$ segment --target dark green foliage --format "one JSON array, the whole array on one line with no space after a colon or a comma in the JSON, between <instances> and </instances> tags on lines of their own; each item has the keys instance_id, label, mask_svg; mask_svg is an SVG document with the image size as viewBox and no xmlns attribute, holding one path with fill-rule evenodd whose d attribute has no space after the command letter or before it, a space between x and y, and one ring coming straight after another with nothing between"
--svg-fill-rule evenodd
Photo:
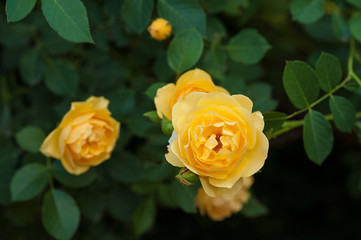
<instances>
[{"instance_id":1,"label":"dark green foliage","mask_svg":"<svg viewBox=\"0 0 361 240\"><path fill-rule=\"evenodd\" d=\"M360 238L358 230L361 189L361 167L359 163L361 88L351 75L347 59L350 54L349 43L354 40L352 69L355 76L360 76L361 8L358 0L288 0L106 0L7 0L0 3L0 167L0 239L136 239L230 239L236 236L243 239L285 239ZM182 186L174 177L178 170L165 160L169 136L163 134L162 129L170 136L173 130L171 121L164 118L162 127L155 112L154 98L158 89L168 83L175 83L181 73L198 67L209 73L216 85L224 87L232 94L244 94L253 101L253 111L262 111L265 123L264 133L269 137L276 133L277 138L272 139L265 166L256 174L251 197L241 212L222 222L213 223L205 217L200 217L195 206L195 198L200 184L193 186ZM78 176L69 174L58 160L45 157L39 151L42 141L59 123L74 101L83 101L92 96L103 96L110 100L109 108L114 118L121 123L120 137L110 159ZM147 31L149 24L158 17L166 18L172 24L172 36L161 42L152 39ZM152 113L151 121L142 114ZM322 167L306 161L307 157Z\"/></svg>"}]
</instances>

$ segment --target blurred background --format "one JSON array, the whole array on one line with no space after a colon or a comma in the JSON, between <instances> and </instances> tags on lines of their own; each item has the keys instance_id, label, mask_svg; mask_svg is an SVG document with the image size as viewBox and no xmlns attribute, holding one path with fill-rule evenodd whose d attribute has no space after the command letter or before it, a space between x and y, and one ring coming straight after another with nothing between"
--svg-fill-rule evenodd
<instances>
[{"instance_id":1,"label":"blurred background","mask_svg":"<svg viewBox=\"0 0 361 240\"><path fill-rule=\"evenodd\" d=\"M22 202L11 202L10 183L15 172L24 165L35 162L44 164L47 160L38 151L30 152L23 149L16 140L17 133L27 126L36 126L46 135L57 126L73 101L82 101L91 96L103 96L109 99L112 116L122 123L119 141L111 159L79 177L69 176L56 159L52 161L51 170L55 179L55 187L68 192L75 200L81 212L81 221L72 239L217 239L264 239L320 239L361 238L359 227L361 220L361 122L356 122L353 133L342 133L333 126L335 141L332 153L320 167L308 159L304 151L301 127L270 141L269 156L261 172L255 175L255 183L250 189L257 202L222 222L214 222L197 214L189 198L180 203L175 197L184 193L172 187L177 170L166 163L164 158L168 137L161 132L159 124L152 123L143 116L144 112L155 110L153 99L157 87L176 80L176 75L167 64L167 48L171 39L160 42L151 38L145 28L133 30L122 11L123 0L83 0L88 15L90 28L95 44L77 44L62 39L48 24L41 11L40 0L27 18L15 23L6 23L5 0L0 2L0 202L0 239L52 239L42 225L42 206L45 190L33 199ZM205 70L211 75L215 83L228 89L232 94L241 93L250 97L254 102L254 110L265 112L275 110L289 114L296 111L285 94L282 82L283 69L287 60L303 60L314 66L321 52L333 53L341 62L345 75L351 35L348 24L352 15L359 11L351 1L341 0L325 1L323 16L312 23L303 23L293 20L290 10L291 0L226 0L221 3L217 0L198 0L198 4L206 14L207 22L206 34L202 56L195 66ZM260 62L252 65L232 61L223 49L231 38L245 28L254 28L265 38L272 47ZM338 94L351 100L356 110L361 109L361 88L351 83ZM149 227L137 234L136 212L145 217ZM155 208L140 210L140 203L151 198ZM315 108L328 115L330 111L326 100ZM156 2L150 18L157 18ZM354 70L357 74L360 69L359 63L355 62ZM28 141L37 141L30 136Z\"/></svg>"}]
</instances>

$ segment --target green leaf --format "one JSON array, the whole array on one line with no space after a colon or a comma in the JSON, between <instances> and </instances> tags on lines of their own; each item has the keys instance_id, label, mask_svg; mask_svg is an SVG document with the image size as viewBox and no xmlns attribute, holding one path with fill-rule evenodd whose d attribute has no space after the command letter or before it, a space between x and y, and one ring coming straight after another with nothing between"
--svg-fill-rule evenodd
<instances>
[{"instance_id":1,"label":"green leaf","mask_svg":"<svg viewBox=\"0 0 361 240\"><path fill-rule=\"evenodd\" d=\"M166 55L166 51L163 51L159 52L155 62L152 69L153 73L158 81L165 82L169 81L174 75L174 73L170 68L168 65Z\"/></svg>"},{"instance_id":2,"label":"green leaf","mask_svg":"<svg viewBox=\"0 0 361 240\"><path fill-rule=\"evenodd\" d=\"M140 203L135 212L133 221L135 233L136 235L140 235L150 229L153 224L155 220L156 211L156 207L155 202L153 198L147 198Z\"/></svg>"},{"instance_id":3,"label":"green leaf","mask_svg":"<svg viewBox=\"0 0 361 240\"><path fill-rule=\"evenodd\" d=\"M148 97L150 100L154 100L155 97L158 89L166 85L166 83L162 82L158 82L156 83L155 83L149 86L145 92L145 93Z\"/></svg>"},{"instance_id":4,"label":"green leaf","mask_svg":"<svg viewBox=\"0 0 361 240\"><path fill-rule=\"evenodd\" d=\"M225 78L224 73L225 66L226 54L223 50L219 49L212 49L208 51L203 60L203 69L209 73L213 78L222 80Z\"/></svg>"},{"instance_id":5,"label":"green leaf","mask_svg":"<svg viewBox=\"0 0 361 240\"><path fill-rule=\"evenodd\" d=\"M131 190L139 195L149 195L154 193L157 189L159 185L159 182L141 181L136 183L135 183L131 185Z\"/></svg>"},{"instance_id":6,"label":"green leaf","mask_svg":"<svg viewBox=\"0 0 361 240\"><path fill-rule=\"evenodd\" d=\"M4 65L7 61L12 60L11 57L15 57L19 54L14 50L12 49L19 49L28 43L31 38L31 33L30 29L28 25L22 23L12 24L8 24L4 23L4 25L0 24L0 43L5 46L10 48L3 48L2 56L3 60L5 56L6 61L1 65ZM8 49L11 53L5 55L4 50ZM21 50L20 53L22 52Z\"/></svg>"},{"instance_id":7,"label":"green leaf","mask_svg":"<svg viewBox=\"0 0 361 240\"><path fill-rule=\"evenodd\" d=\"M80 213L77 205L73 198L65 192L60 190L52 189L45 194L42 210L42 221L45 228L51 236L57 239L70 239L75 232L79 224L80 218Z\"/></svg>"},{"instance_id":8,"label":"green leaf","mask_svg":"<svg viewBox=\"0 0 361 240\"><path fill-rule=\"evenodd\" d=\"M126 24L134 31L139 34L140 33L150 24L151 15L153 10L153 6L154 4L153 0L125 0L122 7L122 16Z\"/></svg>"},{"instance_id":9,"label":"green leaf","mask_svg":"<svg viewBox=\"0 0 361 240\"><path fill-rule=\"evenodd\" d=\"M221 12L225 7L226 6L225 2L217 0L206 0L208 1L204 1L203 5L204 4L207 11L208 12L212 14ZM208 22L207 20L207 24L208 26Z\"/></svg>"},{"instance_id":10,"label":"green leaf","mask_svg":"<svg viewBox=\"0 0 361 240\"><path fill-rule=\"evenodd\" d=\"M162 180L168 177L173 174L174 174L174 167L169 164L166 160L163 160L163 162L161 165L156 163L150 164L151 166L147 169L144 172L144 179L151 181L157 181Z\"/></svg>"},{"instance_id":11,"label":"green leaf","mask_svg":"<svg viewBox=\"0 0 361 240\"><path fill-rule=\"evenodd\" d=\"M65 170L60 161L54 161L52 164L51 168L51 172L54 178L61 183L67 186L74 187L72 188L77 188L84 187L89 185L95 180L97 176L95 170L93 169L89 169L86 173L79 175L74 175L70 174Z\"/></svg>"},{"instance_id":12,"label":"green leaf","mask_svg":"<svg viewBox=\"0 0 361 240\"><path fill-rule=\"evenodd\" d=\"M157 113L157 111L151 111L144 113L143 116L149 119L151 122L155 123L159 123L163 120L161 119L160 119Z\"/></svg>"},{"instance_id":13,"label":"green leaf","mask_svg":"<svg viewBox=\"0 0 361 240\"><path fill-rule=\"evenodd\" d=\"M308 106L317 99L319 92L318 79L313 69L307 64L301 61L287 61L286 66L284 70L283 77L283 82L285 90L289 98L294 105L298 108L304 108Z\"/></svg>"},{"instance_id":14,"label":"green leaf","mask_svg":"<svg viewBox=\"0 0 361 240\"><path fill-rule=\"evenodd\" d=\"M318 77L320 88L326 92L330 92L332 89L336 87L341 80L342 76L342 70L341 65L338 59L334 56L328 53L323 52L320 57L317 63L316 68L316 73Z\"/></svg>"},{"instance_id":15,"label":"green leaf","mask_svg":"<svg viewBox=\"0 0 361 240\"><path fill-rule=\"evenodd\" d=\"M242 94L246 93L248 89L246 85L246 81L243 76L237 73L231 73L227 74L221 83L222 87L223 87L228 90L231 94L238 94L242 93Z\"/></svg>"},{"instance_id":16,"label":"green leaf","mask_svg":"<svg viewBox=\"0 0 361 240\"><path fill-rule=\"evenodd\" d=\"M325 0L292 0L290 7L290 9L293 19L299 22L307 24L307 23L311 23L315 22L321 18L323 16L324 12Z\"/></svg>"},{"instance_id":17,"label":"green leaf","mask_svg":"<svg viewBox=\"0 0 361 240\"><path fill-rule=\"evenodd\" d=\"M360 42L361 42L361 12L359 11L352 16L352 17L349 24L350 26L350 30L353 36Z\"/></svg>"},{"instance_id":18,"label":"green leaf","mask_svg":"<svg viewBox=\"0 0 361 240\"><path fill-rule=\"evenodd\" d=\"M13 177L11 183L11 187L10 185L12 200L15 201L23 201L31 199L37 195L43 190L46 185L48 181L48 173L46 168L44 165L36 163L32 163L27 165L26 165L17 171Z\"/></svg>"},{"instance_id":19,"label":"green leaf","mask_svg":"<svg viewBox=\"0 0 361 240\"><path fill-rule=\"evenodd\" d=\"M264 132L267 132L268 130L273 129L273 131L277 130L281 128L285 120L286 120L287 114L280 112L267 112L263 113L265 124Z\"/></svg>"},{"instance_id":20,"label":"green leaf","mask_svg":"<svg viewBox=\"0 0 361 240\"><path fill-rule=\"evenodd\" d=\"M40 129L36 127L32 126L26 126L16 133L16 140L17 142L20 146L21 147L27 151L34 153L38 152L42 143L45 138L45 136L44 132Z\"/></svg>"},{"instance_id":21,"label":"green leaf","mask_svg":"<svg viewBox=\"0 0 361 240\"><path fill-rule=\"evenodd\" d=\"M206 15L203 10L200 6L197 1L191 0L181 0L183 1L175 0L158 0L157 5L158 3L158 15L163 18L167 19L171 24L174 33L178 33L183 30L191 28L196 28L201 34L204 38L206 34Z\"/></svg>"},{"instance_id":22,"label":"green leaf","mask_svg":"<svg viewBox=\"0 0 361 240\"><path fill-rule=\"evenodd\" d=\"M203 51L203 41L201 35L194 29L190 29L181 32L175 35L170 44L167 51L167 56L168 64L176 73L180 73L192 67L196 64L200 57Z\"/></svg>"},{"instance_id":23,"label":"green leaf","mask_svg":"<svg viewBox=\"0 0 361 240\"><path fill-rule=\"evenodd\" d=\"M347 0L347 2L348 2L356 7L361 8L361 2L358 0Z\"/></svg>"},{"instance_id":24,"label":"green leaf","mask_svg":"<svg viewBox=\"0 0 361 240\"><path fill-rule=\"evenodd\" d=\"M360 144L361 146L361 121L356 121L355 125L354 126L353 132L354 132L357 138L358 142L358 144Z\"/></svg>"},{"instance_id":25,"label":"green leaf","mask_svg":"<svg viewBox=\"0 0 361 240\"><path fill-rule=\"evenodd\" d=\"M342 14L336 12L332 14L332 24L334 33L337 39L341 41L347 41L350 37L350 32L348 24L346 20L343 16Z\"/></svg>"},{"instance_id":26,"label":"green leaf","mask_svg":"<svg viewBox=\"0 0 361 240\"><path fill-rule=\"evenodd\" d=\"M116 119L124 117L129 115L134 108L136 103L136 98L135 100L136 95L135 91L133 89L125 88L119 88L114 91L113 91L108 94L108 98L110 102L109 109L112 113L113 117Z\"/></svg>"},{"instance_id":27,"label":"green leaf","mask_svg":"<svg viewBox=\"0 0 361 240\"><path fill-rule=\"evenodd\" d=\"M259 62L271 47L267 41L263 36L259 34L257 30L253 29L245 29L238 33L235 37L231 38L227 47L229 55L230 55L231 59L237 62L241 62L247 64L254 64Z\"/></svg>"},{"instance_id":28,"label":"green leaf","mask_svg":"<svg viewBox=\"0 0 361 240\"><path fill-rule=\"evenodd\" d=\"M355 110L353 105L350 101L345 98L344 97L331 95L330 99L329 100L329 104L331 111L331 112L334 117L335 124L337 128L341 131L347 132L351 132L356 120Z\"/></svg>"},{"instance_id":29,"label":"green leaf","mask_svg":"<svg viewBox=\"0 0 361 240\"><path fill-rule=\"evenodd\" d=\"M195 198L198 192L198 188L199 188L198 184L197 184L190 186L186 186L182 184L175 180L174 180L171 185L171 195L172 197L180 208L184 211L188 213L196 213L195 204Z\"/></svg>"},{"instance_id":30,"label":"green leaf","mask_svg":"<svg viewBox=\"0 0 361 240\"><path fill-rule=\"evenodd\" d=\"M36 0L7 0L5 10L6 10L7 18L8 22L15 22L21 20L29 14L35 6Z\"/></svg>"},{"instance_id":31,"label":"green leaf","mask_svg":"<svg viewBox=\"0 0 361 240\"><path fill-rule=\"evenodd\" d=\"M21 57L20 62L19 68L20 70L20 74L24 82L31 86L33 86L39 83L44 73L44 64L41 58L39 51L35 48L29 50Z\"/></svg>"},{"instance_id":32,"label":"green leaf","mask_svg":"<svg viewBox=\"0 0 361 240\"><path fill-rule=\"evenodd\" d=\"M207 40L208 40L214 43L218 43L220 40L226 36L227 36L227 32L225 27L223 23L218 18L214 17L210 17L208 18L207 19L207 30L206 28L207 36Z\"/></svg>"},{"instance_id":33,"label":"green leaf","mask_svg":"<svg viewBox=\"0 0 361 240\"><path fill-rule=\"evenodd\" d=\"M112 158L107 162L107 168L109 173L115 180L126 183L131 183L137 181L141 178L142 170L141 165L137 157L130 153L125 151L123 151L118 154L113 154Z\"/></svg>"},{"instance_id":34,"label":"green leaf","mask_svg":"<svg viewBox=\"0 0 361 240\"><path fill-rule=\"evenodd\" d=\"M47 20L50 26L63 38L69 41L80 43L83 42L94 43L90 32L87 14L86 9L83 4L80 0L42 0L42 9L43 13Z\"/></svg>"},{"instance_id":35,"label":"green leaf","mask_svg":"<svg viewBox=\"0 0 361 240\"><path fill-rule=\"evenodd\" d=\"M314 110L310 110L306 115L304 119L303 138L304 146L308 157L314 162L319 165L323 164L322 163L331 152L333 147L333 137L332 128L330 124L320 112Z\"/></svg>"},{"instance_id":36,"label":"green leaf","mask_svg":"<svg viewBox=\"0 0 361 240\"><path fill-rule=\"evenodd\" d=\"M132 219L139 202L139 197L135 194L126 189L122 188L123 187L118 187L116 190L111 192L107 197L107 203L106 205L107 209L114 218L120 221L125 222L130 222Z\"/></svg>"},{"instance_id":37,"label":"green leaf","mask_svg":"<svg viewBox=\"0 0 361 240\"><path fill-rule=\"evenodd\" d=\"M173 198L171 192L171 187L172 186L163 184L157 187L157 200L160 204L169 208L177 208L178 206L174 199Z\"/></svg>"},{"instance_id":38,"label":"green leaf","mask_svg":"<svg viewBox=\"0 0 361 240\"><path fill-rule=\"evenodd\" d=\"M105 199L103 194L99 194L98 189L90 189L88 188L80 192L77 196L77 201L82 214L83 215L94 222L98 222L101 218L105 207Z\"/></svg>"},{"instance_id":39,"label":"green leaf","mask_svg":"<svg viewBox=\"0 0 361 240\"><path fill-rule=\"evenodd\" d=\"M268 208L264 205L253 195L252 194L250 198L248 201L244 206L241 211L242 215L248 218L256 218L262 216L267 215L269 212Z\"/></svg>"},{"instance_id":40,"label":"green leaf","mask_svg":"<svg viewBox=\"0 0 361 240\"><path fill-rule=\"evenodd\" d=\"M259 3L256 2L251 0L227 0L222 3L226 6L223 7L223 12L231 16L237 17L241 15L249 15L246 9L249 7L250 3L250 1L257 6ZM251 9L253 8L251 7L250 7Z\"/></svg>"},{"instance_id":41,"label":"green leaf","mask_svg":"<svg viewBox=\"0 0 361 240\"><path fill-rule=\"evenodd\" d=\"M272 99L271 100L271 95L272 87L270 84L261 82L257 82L252 84L247 87L247 94L246 94L253 102L253 111L262 111L260 112L270 111L274 110L277 106L277 101Z\"/></svg>"},{"instance_id":42,"label":"green leaf","mask_svg":"<svg viewBox=\"0 0 361 240\"><path fill-rule=\"evenodd\" d=\"M11 180L14 174L14 167L18 159L19 151L19 149L11 147L6 147L4 148L0 148L0 200L0 204L10 204L11 202L11 197L10 186Z\"/></svg>"},{"instance_id":43,"label":"green leaf","mask_svg":"<svg viewBox=\"0 0 361 240\"><path fill-rule=\"evenodd\" d=\"M57 59L59 60L50 61L46 67L45 76L45 83L48 89L57 95L64 96L75 96L76 91L78 82L78 76L75 67L70 63L61 59Z\"/></svg>"}]
</instances>

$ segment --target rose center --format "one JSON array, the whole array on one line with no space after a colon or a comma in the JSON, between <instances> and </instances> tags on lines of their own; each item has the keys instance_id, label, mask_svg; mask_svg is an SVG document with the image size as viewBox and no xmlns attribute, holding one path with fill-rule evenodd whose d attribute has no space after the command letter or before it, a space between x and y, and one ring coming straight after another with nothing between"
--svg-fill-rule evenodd
<instances>
[{"instance_id":1,"label":"rose center","mask_svg":"<svg viewBox=\"0 0 361 240\"><path fill-rule=\"evenodd\" d=\"M220 138L221 136L217 134L215 138L217 142L217 144L214 148L213 146L213 152L214 150L217 154L219 150L222 149L223 145L221 141L220 142Z\"/></svg>"}]
</instances>

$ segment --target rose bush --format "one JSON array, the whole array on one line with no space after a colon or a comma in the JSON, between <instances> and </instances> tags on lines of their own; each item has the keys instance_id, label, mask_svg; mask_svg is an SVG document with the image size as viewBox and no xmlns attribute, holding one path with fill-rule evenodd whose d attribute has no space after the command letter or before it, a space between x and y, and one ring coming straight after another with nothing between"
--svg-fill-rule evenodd
<instances>
[{"instance_id":1,"label":"rose bush","mask_svg":"<svg viewBox=\"0 0 361 240\"><path fill-rule=\"evenodd\" d=\"M212 79L209 74L204 71L200 69L194 69L187 72L180 76L176 83L177 84L170 83L163 87L158 89L157 94L154 100L156 107L158 115L161 119L164 116L169 119L172 119L172 109L174 105L178 102L183 100L187 95L193 92L203 92L207 93L216 91L229 93L224 88L217 86L213 83Z\"/></svg>"},{"instance_id":2,"label":"rose bush","mask_svg":"<svg viewBox=\"0 0 361 240\"><path fill-rule=\"evenodd\" d=\"M110 158L112 152L119 135L120 123L111 117L108 108L109 101L102 97L90 97L84 102L73 102L70 110L63 118L60 124L56 129L52 131L44 141L40 149L43 154L49 157L60 159L64 167L69 173L77 175L81 174L87 171L91 166L95 166Z\"/></svg>"},{"instance_id":3,"label":"rose bush","mask_svg":"<svg viewBox=\"0 0 361 240\"><path fill-rule=\"evenodd\" d=\"M173 165L179 167L186 167L199 176L205 192L211 197L220 196L230 196L236 194L242 187L243 178L251 176L257 172L264 164L268 151L269 144L268 140L262 131L264 127L263 115L259 112L252 113L253 103L249 98L243 95L229 95L228 93L220 92L205 93L199 92L194 92L187 96L184 100L175 104L172 111L172 121L174 128L174 132L170 141L169 152L166 156L167 161Z\"/></svg>"},{"instance_id":4,"label":"rose bush","mask_svg":"<svg viewBox=\"0 0 361 240\"><path fill-rule=\"evenodd\" d=\"M214 221L221 221L235 213L239 212L242 208L245 203L249 200L250 196L249 189L254 181L254 177L248 177L243 179L243 184L241 189L236 195L229 197L225 197L221 196L217 197L211 197L206 194L203 188L199 188L198 193L196 197L196 206L199 210L201 215L207 215Z\"/></svg>"}]
</instances>

